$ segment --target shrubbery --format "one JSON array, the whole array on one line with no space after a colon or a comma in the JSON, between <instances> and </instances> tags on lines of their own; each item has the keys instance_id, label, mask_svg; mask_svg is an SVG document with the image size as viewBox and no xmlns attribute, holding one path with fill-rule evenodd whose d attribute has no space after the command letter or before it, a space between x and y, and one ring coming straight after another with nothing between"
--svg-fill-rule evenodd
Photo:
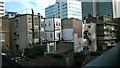
<instances>
[{"instance_id":1,"label":"shrubbery","mask_svg":"<svg viewBox=\"0 0 120 68\"><path fill-rule=\"evenodd\" d=\"M35 46L31 48L26 48L25 51L25 56L29 58L35 58L35 57L44 55L46 48L43 46Z\"/></svg>"},{"instance_id":2,"label":"shrubbery","mask_svg":"<svg viewBox=\"0 0 120 68\"><path fill-rule=\"evenodd\" d=\"M95 52L91 52L91 56L98 56L104 53L102 52L104 51L99 51L99 50Z\"/></svg>"},{"instance_id":3,"label":"shrubbery","mask_svg":"<svg viewBox=\"0 0 120 68\"><path fill-rule=\"evenodd\" d=\"M78 53L77 52L74 56L74 62L75 66L80 67L83 63L85 60L85 55L82 55Z\"/></svg>"},{"instance_id":4,"label":"shrubbery","mask_svg":"<svg viewBox=\"0 0 120 68\"><path fill-rule=\"evenodd\" d=\"M52 57L54 58L61 59L59 60L63 59L63 56L60 54L56 54L50 53L52 54L47 54L47 55Z\"/></svg>"}]
</instances>

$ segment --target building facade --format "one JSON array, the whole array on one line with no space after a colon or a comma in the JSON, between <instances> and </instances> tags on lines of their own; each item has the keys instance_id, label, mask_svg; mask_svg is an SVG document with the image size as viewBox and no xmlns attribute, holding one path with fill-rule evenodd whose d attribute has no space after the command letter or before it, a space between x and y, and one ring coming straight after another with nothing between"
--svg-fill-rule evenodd
<instances>
[{"instance_id":1,"label":"building facade","mask_svg":"<svg viewBox=\"0 0 120 68\"><path fill-rule=\"evenodd\" d=\"M71 19L62 20L62 40L65 41L73 41L74 39L74 34L77 34L79 39L80 38L82 37L82 21L74 18L69 18Z\"/></svg>"},{"instance_id":2,"label":"building facade","mask_svg":"<svg viewBox=\"0 0 120 68\"><path fill-rule=\"evenodd\" d=\"M2 46L6 48L9 48L10 43L9 36L9 20L6 18L1 18L0 25L0 43L2 43Z\"/></svg>"},{"instance_id":3,"label":"building facade","mask_svg":"<svg viewBox=\"0 0 120 68\"><path fill-rule=\"evenodd\" d=\"M96 2L93 2L91 1L91 2L82 2L82 17L84 18L84 17L86 17L88 14L91 14L92 16L96 17L97 14L99 16L109 15L115 18L120 16L119 11L120 9L119 8L120 7L120 1L117 0L109 0L109 1L107 1L107 2L105 1L105 2L101 2L99 1L99 2L96 1ZM93 0L94 1L94 0Z\"/></svg>"},{"instance_id":4,"label":"building facade","mask_svg":"<svg viewBox=\"0 0 120 68\"><path fill-rule=\"evenodd\" d=\"M63 19L76 18L80 20L82 20L82 11L81 7L82 9L81 5L81 1L75 0L56 0L56 3L55 4L50 6L46 8L45 9L45 14L46 18L53 17L55 17Z\"/></svg>"},{"instance_id":5,"label":"building facade","mask_svg":"<svg viewBox=\"0 0 120 68\"><path fill-rule=\"evenodd\" d=\"M69 42L67 43L73 42L74 52L76 52L77 53L82 51L83 49L82 42L82 38L81 40L82 36L82 20L80 20L73 18L68 19L62 20L62 41Z\"/></svg>"},{"instance_id":6,"label":"building facade","mask_svg":"<svg viewBox=\"0 0 120 68\"><path fill-rule=\"evenodd\" d=\"M118 25L116 26L117 30L117 34L116 32L117 38L117 42L116 40L117 43L120 42L120 35L119 37L120 33L120 23L119 25L120 21L120 18L115 18L113 22L114 22Z\"/></svg>"},{"instance_id":7,"label":"building facade","mask_svg":"<svg viewBox=\"0 0 120 68\"><path fill-rule=\"evenodd\" d=\"M32 15L30 14L23 14L21 15L17 15L13 18L10 19L10 45L12 46L10 46L12 50L17 50L15 49L19 50L17 49L23 49L27 47L27 46L31 46L32 44L33 39L34 41L34 43L38 43L39 41L39 32L38 28L39 30L38 25L38 17L36 14L34 17L34 40L32 37L33 32L32 31Z\"/></svg>"},{"instance_id":8,"label":"building facade","mask_svg":"<svg viewBox=\"0 0 120 68\"><path fill-rule=\"evenodd\" d=\"M5 14L5 1L4 0L0 0L0 17L4 16Z\"/></svg>"},{"instance_id":9,"label":"building facade","mask_svg":"<svg viewBox=\"0 0 120 68\"><path fill-rule=\"evenodd\" d=\"M56 42L61 40L62 36L61 35L61 19L57 18L53 18L55 17L51 18L45 19L45 26L46 24L45 29L45 35L47 43L47 53L52 53L56 52Z\"/></svg>"},{"instance_id":10,"label":"building facade","mask_svg":"<svg viewBox=\"0 0 120 68\"><path fill-rule=\"evenodd\" d=\"M96 19L92 18L91 18L90 14L88 17L87 15L87 18L83 20L83 33L82 31L83 35L82 38L84 49L84 50L88 49L88 51L93 52L95 52L97 49L97 41L96 37L97 39L96 34L96 21L93 21Z\"/></svg>"},{"instance_id":11,"label":"building facade","mask_svg":"<svg viewBox=\"0 0 120 68\"><path fill-rule=\"evenodd\" d=\"M106 16L102 17L98 17L99 21L97 21L97 44L99 49L103 49L103 50L107 48L108 47L114 46L116 42L117 38L116 35L117 29L116 28L117 24L113 22L113 20L111 16Z\"/></svg>"}]
</instances>

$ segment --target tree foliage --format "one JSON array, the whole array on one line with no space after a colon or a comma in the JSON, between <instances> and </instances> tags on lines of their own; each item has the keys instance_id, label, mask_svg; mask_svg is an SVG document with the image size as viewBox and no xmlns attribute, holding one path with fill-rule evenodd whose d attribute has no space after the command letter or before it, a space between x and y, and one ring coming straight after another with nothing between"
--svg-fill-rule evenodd
<instances>
[{"instance_id":1,"label":"tree foliage","mask_svg":"<svg viewBox=\"0 0 120 68\"><path fill-rule=\"evenodd\" d=\"M35 58L35 57L44 55L44 54L46 50L47 49L43 46L35 46L31 48L26 48L25 51L25 56L29 58Z\"/></svg>"}]
</instances>

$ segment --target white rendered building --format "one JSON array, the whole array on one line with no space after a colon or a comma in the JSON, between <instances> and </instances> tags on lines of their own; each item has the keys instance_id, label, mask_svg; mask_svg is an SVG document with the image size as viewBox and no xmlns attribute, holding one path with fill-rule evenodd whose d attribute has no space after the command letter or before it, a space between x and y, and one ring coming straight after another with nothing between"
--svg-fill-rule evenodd
<instances>
[{"instance_id":1,"label":"white rendered building","mask_svg":"<svg viewBox=\"0 0 120 68\"><path fill-rule=\"evenodd\" d=\"M47 47L47 52L50 53L54 53L56 50L56 41L60 41L61 39L61 19L57 18L47 18L49 19L45 19L45 26L46 24L45 30L45 34L47 42L48 42Z\"/></svg>"},{"instance_id":2,"label":"white rendered building","mask_svg":"<svg viewBox=\"0 0 120 68\"><path fill-rule=\"evenodd\" d=\"M83 23L83 44L86 48L87 46L90 52L95 52L97 49L97 45L96 32L96 24L92 22L86 23L86 20L84 20Z\"/></svg>"}]
</instances>

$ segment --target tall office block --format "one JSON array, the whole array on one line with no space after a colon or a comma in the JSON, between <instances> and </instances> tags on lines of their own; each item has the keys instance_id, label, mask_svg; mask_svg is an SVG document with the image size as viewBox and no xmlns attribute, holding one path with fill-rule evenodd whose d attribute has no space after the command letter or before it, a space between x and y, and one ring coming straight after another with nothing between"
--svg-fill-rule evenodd
<instances>
[{"instance_id":1,"label":"tall office block","mask_svg":"<svg viewBox=\"0 0 120 68\"><path fill-rule=\"evenodd\" d=\"M120 18L120 0L113 0L113 10L114 8L113 13L114 14L113 17L116 18Z\"/></svg>"},{"instance_id":2,"label":"tall office block","mask_svg":"<svg viewBox=\"0 0 120 68\"><path fill-rule=\"evenodd\" d=\"M102 16L107 15L109 15L115 18L118 17L120 17L120 14L118 13L120 9L118 8L120 5L120 1L116 0L110 0L106 2L102 2L102 1L97 2L97 0L93 1L95 0L90 1L92 2L82 2L82 17L86 17L89 13L90 14L95 17L96 17L96 15Z\"/></svg>"},{"instance_id":3,"label":"tall office block","mask_svg":"<svg viewBox=\"0 0 120 68\"><path fill-rule=\"evenodd\" d=\"M5 15L5 4L4 0L0 0L0 17Z\"/></svg>"},{"instance_id":4,"label":"tall office block","mask_svg":"<svg viewBox=\"0 0 120 68\"><path fill-rule=\"evenodd\" d=\"M55 17L63 19L76 18L80 20L82 19L82 11L81 7L82 9L81 2L82 1L74 0L56 0L56 3L55 4L50 6L46 8L45 9L45 14L46 18L53 17Z\"/></svg>"}]
</instances>

